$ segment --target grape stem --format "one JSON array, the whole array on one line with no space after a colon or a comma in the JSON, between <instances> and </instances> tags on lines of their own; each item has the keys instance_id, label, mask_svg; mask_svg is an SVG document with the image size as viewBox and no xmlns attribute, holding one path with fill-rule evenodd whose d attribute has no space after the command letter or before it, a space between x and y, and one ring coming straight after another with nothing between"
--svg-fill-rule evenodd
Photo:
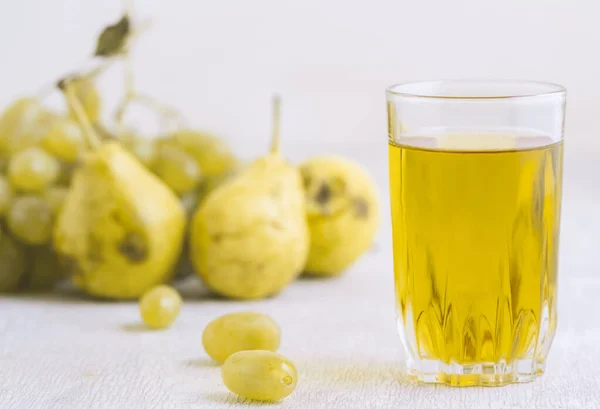
<instances>
[{"instance_id":1,"label":"grape stem","mask_svg":"<svg viewBox=\"0 0 600 409\"><path fill-rule=\"evenodd\" d=\"M92 150L96 150L101 144L100 139L93 128L89 119L82 106L82 105L73 88L70 79L69 79L64 82L64 92L66 97L67 103L81 126L87 143Z\"/></svg>"},{"instance_id":2,"label":"grape stem","mask_svg":"<svg viewBox=\"0 0 600 409\"><path fill-rule=\"evenodd\" d=\"M271 153L276 154L279 152L280 140L280 128L281 106L281 99L279 95L275 94L272 98L272 103L273 115L272 119L273 121L272 128Z\"/></svg>"},{"instance_id":3,"label":"grape stem","mask_svg":"<svg viewBox=\"0 0 600 409\"><path fill-rule=\"evenodd\" d=\"M99 76L105 72L112 64L115 60L115 58L111 58L107 60L103 58L102 63L90 71L80 76L83 78L87 80L94 80Z\"/></svg>"},{"instance_id":4,"label":"grape stem","mask_svg":"<svg viewBox=\"0 0 600 409\"><path fill-rule=\"evenodd\" d=\"M125 113L132 103L137 102L162 116L162 118L172 120L178 124L181 128L185 126L185 121L180 113L176 110L164 104L149 95L129 91L131 92L126 92L123 98L118 105L115 111L114 119L118 129L123 130L125 127L123 121Z\"/></svg>"},{"instance_id":5,"label":"grape stem","mask_svg":"<svg viewBox=\"0 0 600 409\"><path fill-rule=\"evenodd\" d=\"M125 128L123 123L126 110L133 102L137 102L147 107L154 112L159 114L164 119L171 119L180 126L184 126L185 122L181 114L176 110L147 95L139 93L135 89L133 63L131 55L131 49L129 49L124 57L124 91L123 96L116 109L113 118L116 124L118 134L122 135ZM129 41L130 43L149 27L151 23L145 22L135 29ZM125 14L131 18L134 12L133 0L124 0L123 7Z\"/></svg>"}]
</instances>

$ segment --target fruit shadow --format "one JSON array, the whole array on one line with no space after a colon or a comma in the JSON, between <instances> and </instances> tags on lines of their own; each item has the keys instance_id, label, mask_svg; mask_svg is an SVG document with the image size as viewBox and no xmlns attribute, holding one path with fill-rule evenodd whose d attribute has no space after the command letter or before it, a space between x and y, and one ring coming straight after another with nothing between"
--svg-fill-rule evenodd
<instances>
[{"instance_id":1,"label":"fruit shadow","mask_svg":"<svg viewBox=\"0 0 600 409\"><path fill-rule=\"evenodd\" d=\"M283 401L258 401L250 399L243 398L232 393L224 392L211 392L203 395L203 398L208 401L216 403L224 403L230 405L259 406L275 406L279 405L283 403Z\"/></svg>"},{"instance_id":2,"label":"fruit shadow","mask_svg":"<svg viewBox=\"0 0 600 409\"><path fill-rule=\"evenodd\" d=\"M0 298L28 301L40 302L58 304L84 304L92 301L97 302L104 302L109 303L109 300L93 298L76 291L70 291L61 290L54 292L24 292L0 294Z\"/></svg>"},{"instance_id":3,"label":"fruit shadow","mask_svg":"<svg viewBox=\"0 0 600 409\"><path fill-rule=\"evenodd\" d=\"M135 333L156 332L160 332L160 330L157 330L150 328L141 322L131 322L133 323L129 323L121 325L120 324L120 329L124 331L124 332Z\"/></svg>"},{"instance_id":4,"label":"fruit shadow","mask_svg":"<svg viewBox=\"0 0 600 409\"><path fill-rule=\"evenodd\" d=\"M176 287L185 302L199 302L197 303L205 302L221 302L230 304L233 303L247 304L256 301L267 300L276 298L278 294L276 293L261 299L252 300L244 299L236 299L220 295L209 290L202 286L184 287L176 286Z\"/></svg>"},{"instance_id":5,"label":"fruit shadow","mask_svg":"<svg viewBox=\"0 0 600 409\"><path fill-rule=\"evenodd\" d=\"M215 367L215 368L220 366L220 363L214 360L207 357L203 357L201 358L197 358L185 360L183 363L184 366L188 368L208 368Z\"/></svg>"},{"instance_id":6,"label":"fruit shadow","mask_svg":"<svg viewBox=\"0 0 600 409\"><path fill-rule=\"evenodd\" d=\"M180 294L183 300L195 302L220 300L224 298L211 292L208 288L203 285L197 277L193 276L192 277L188 277L183 280L176 282L174 286Z\"/></svg>"},{"instance_id":7,"label":"fruit shadow","mask_svg":"<svg viewBox=\"0 0 600 409\"><path fill-rule=\"evenodd\" d=\"M341 275L327 276L321 275L305 271L297 279L305 282L318 281L329 281L338 279Z\"/></svg>"},{"instance_id":8,"label":"fruit shadow","mask_svg":"<svg viewBox=\"0 0 600 409\"><path fill-rule=\"evenodd\" d=\"M135 298L119 300L92 296L84 293L72 287L60 288L53 291L26 292L4 293L0 293L0 299L7 299L28 302L30 301L57 304L104 304L109 305L123 303L135 303L139 300ZM205 302L209 301L214 302L227 302L236 301L211 292L201 285L188 285L181 287L176 284L175 286L185 301L192 302ZM123 327L130 326L125 324Z\"/></svg>"},{"instance_id":9,"label":"fruit shadow","mask_svg":"<svg viewBox=\"0 0 600 409\"><path fill-rule=\"evenodd\" d=\"M393 359L388 362L383 363L379 362L369 362L335 361L324 359L310 360L297 362L297 368L302 368L300 377L312 383L317 387L327 387L327 385L356 386L361 386L361 388L367 388L371 385L375 388L379 388L382 384L391 383L395 384L399 387L412 386L418 385L418 383L409 377L405 370L404 365L400 364L396 365Z\"/></svg>"}]
</instances>

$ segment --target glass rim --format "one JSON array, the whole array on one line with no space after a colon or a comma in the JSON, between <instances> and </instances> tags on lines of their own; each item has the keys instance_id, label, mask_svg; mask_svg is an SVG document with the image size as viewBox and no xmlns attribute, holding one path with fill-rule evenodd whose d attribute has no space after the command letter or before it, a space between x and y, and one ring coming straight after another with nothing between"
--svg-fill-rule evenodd
<instances>
[{"instance_id":1,"label":"glass rim","mask_svg":"<svg viewBox=\"0 0 600 409\"><path fill-rule=\"evenodd\" d=\"M386 96L397 96L405 98L415 98L433 100L491 100L528 98L544 96L566 94L566 88L556 83L531 80L426 80L422 81L414 81L394 84L386 88ZM488 93L490 95L455 95L452 93L445 94L433 92L422 92L413 90L420 87L424 88L441 85L464 86L482 86L489 85L508 88L512 87L519 88L523 88L523 92ZM538 86L539 92L526 91L524 90Z\"/></svg>"}]
</instances>

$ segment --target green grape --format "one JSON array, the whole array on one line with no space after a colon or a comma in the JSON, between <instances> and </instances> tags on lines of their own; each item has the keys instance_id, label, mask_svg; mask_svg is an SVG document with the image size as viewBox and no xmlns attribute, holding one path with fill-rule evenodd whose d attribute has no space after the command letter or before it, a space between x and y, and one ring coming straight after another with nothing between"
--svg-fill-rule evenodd
<instances>
[{"instance_id":1,"label":"green grape","mask_svg":"<svg viewBox=\"0 0 600 409\"><path fill-rule=\"evenodd\" d=\"M278 401L287 397L295 390L298 380L297 372L293 363L283 356L270 351L258 350L249 350L235 353L227 359L222 367L222 378L227 388L232 392L248 399L263 401Z\"/></svg>"},{"instance_id":2,"label":"green grape","mask_svg":"<svg viewBox=\"0 0 600 409\"><path fill-rule=\"evenodd\" d=\"M53 223L52 210L49 204L44 200L37 196L30 195L17 197L13 202L6 216L8 227L15 237L27 244L34 245L39 245L44 244L50 241Z\"/></svg>"},{"instance_id":3,"label":"green grape","mask_svg":"<svg viewBox=\"0 0 600 409\"><path fill-rule=\"evenodd\" d=\"M162 145L159 150L153 169L154 173L177 194L183 194L197 187L201 180L202 176L200 168L193 158L184 151L176 146Z\"/></svg>"},{"instance_id":4,"label":"green grape","mask_svg":"<svg viewBox=\"0 0 600 409\"><path fill-rule=\"evenodd\" d=\"M205 132L187 130L183 130L175 133L167 140L181 147L196 160L203 174L207 177L217 176L227 172L236 166L237 161L224 141L215 136Z\"/></svg>"},{"instance_id":5,"label":"green grape","mask_svg":"<svg viewBox=\"0 0 600 409\"><path fill-rule=\"evenodd\" d=\"M46 129L40 143L42 147L49 153L57 158L69 163L74 162L80 155L85 147L85 143L81 129L78 124L71 119L62 117L57 117L53 120L48 122Z\"/></svg>"},{"instance_id":6,"label":"green grape","mask_svg":"<svg viewBox=\"0 0 600 409\"><path fill-rule=\"evenodd\" d=\"M36 109L32 108L29 114L23 118L21 125L17 131L13 134L8 147L9 154L12 156L28 148L35 147L39 145L50 124L53 122L56 115L48 111L41 106Z\"/></svg>"},{"instance_id":7,"label":"green grape","mask_svg":"<svg viewBox=\"0 0 600 409\"><path fill-rule=\"evenodd\" d=\"M59 186L52 186L45 190L42 196L43 198L49 205L53 215L56 216L61 210L69 190L67 187Z\"/></svg>"},{"instance_id":8,"label":"green grape","mask_svg":"<svg viewBox=\"0 0 600 409\"><path fill-rule=\"evenodd\" d=\"M14 135L18 134L24 122L30 121L33 116L33 113L38 111L39 106L39 102L32 98L22 98L17 100L4 111L0 117L0 151L5 154L10 152L9 148Z\"/></svg>"},{"instance_id":9,"label":"green grape","mask_svg":"<svg viewBox=\"0 0 600 409\"><path fill-rule=\"evenodd\" d=\"M60 169L60 164L57 159L53 157L40 148L36 147L30 147L13 156L9 164L8 175L10 183L14 189L27 192L40 192L45 188L56 181L59 175Z\"/></svg>"},{"instance_id":10,"label":"green grape","mask_svg":"<svg viewBox=\"0 0 600 409\"><path fill-rule=\"evenodd\" d=\"M100 119L101 103L100 95L92 79L80 78L71 79L70 86L74 88L74 92L84 111L90 122L94 123ZM71 117L76 118L73 112L71 110Z\"/></svg>"},{"instance_id":11,"label":"green grape","mask_svg":"<svg viewBox=\"0 0 600 409\"><path fill-rule=\"evenodd\" d=\"M217 361L222 362L226 360L229 356L239 351L252 350L261 350L276 351L280 343L280 327L268 316L263 314L252 312L240 312L238 313L233 313L222 316L210 322L204 330L202 340L205 351L209 356Z\"/></svg>"},{"instance_id":12,"label":"green grape","mask_svg":"<svg viewBox=\"0 0 600 409\"><path fill-rule=\"evenodd\" d=\"M19 100L6 110L2 118L0 118L0 154L11 156L29 147L36 146L43 135L43 131L54 115L43 107L37 100L29 98Z\"/></svg>"},{"instance_id":13,"label":"green grape","mask_svg":"<svg viewBox=\"0 0 600 409\"><path fill-rule=\"evenodd\" d=\"M146 325L153 329L161 329L169 327L176 319L181 309L182 301L180 294L172 287L164 285L160 285L149 290L141 298L139 304L140 311L142 318Z\"/></svg>"},{"instance_id":14,"label":"green grape","mask_svg":"<svg viewBox=\"0 0 600 409\"><path fill-rule=\"evenodd\" d=\"M47 129L54 119L56 115L49 111L38 102L33 100L29 107L23 112L20 118L19 125L9 137L6 152L10 157L28 148L38 146Z\"/></svg>"},{"instance_id":15,"label":"green grape","mask_svg":"<svg viewBox=\"0 0 600 409\"><path fill-rule=\"evenodd\" d=\"M51 290L59 282L66 277L64 271L60 268L56 254L50 246L38 246L29 249L29 256L33 263L28 270L24 285L25 289L32 291L40 291Z\"/></svg>"},{"instance_id":16,"label":"green grape","mask_svg":"<svg viewBox=\"0 0 600 409\"><path fill-rule=\"evenodd\" d=\"M0 215L5 215L9 207L14 195L11 187L7 180L4 176L0 176Z\"/></svg>"},{"instance_id":17,"label":"green grape","mask_svg":"<svg viewBox=\"0 0 600 409\"><path fill-rule=\"evenodd\" d=\"M157 155L157 147L155 141L149 138L133 137L129 139L125 139L123 143L127 150L133 154L143 165L149 168L152 167Z\"/></svg>"},{"instance_id":18,"label":"green grape","mask_svg":"<svg viewBox=\"0 0 600 409\"><path fill-rule=\"evenodd\" d=\"M11 238L8 234L4 233L0 242L0 292L11 292L17 290L23 278L26 268L26 257L24 249L21 245Z\"/></svg>"}]
</instances>

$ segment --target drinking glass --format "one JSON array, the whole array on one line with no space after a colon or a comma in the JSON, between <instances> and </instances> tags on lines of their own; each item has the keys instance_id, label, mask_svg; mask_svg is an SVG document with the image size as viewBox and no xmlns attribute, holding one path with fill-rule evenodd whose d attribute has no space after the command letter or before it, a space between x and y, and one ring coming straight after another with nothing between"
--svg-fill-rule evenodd
<instances>
[{"instance_id":1,"label":"drinking glass","mask_svg":"<svg viewBox=\"0 0 600 409\"><path fill-rule=\"evenodd\" d=\"M527 81L435 81L394 85L387 89L389 164L397 322L406 356L409 375L425 383L438 382L457 386L480 385L493 386L530 381L542 373L557 324L556 297L562 174L563 134L566 93L564 88L555 84Z\"/></svg>"}]
</instances>

